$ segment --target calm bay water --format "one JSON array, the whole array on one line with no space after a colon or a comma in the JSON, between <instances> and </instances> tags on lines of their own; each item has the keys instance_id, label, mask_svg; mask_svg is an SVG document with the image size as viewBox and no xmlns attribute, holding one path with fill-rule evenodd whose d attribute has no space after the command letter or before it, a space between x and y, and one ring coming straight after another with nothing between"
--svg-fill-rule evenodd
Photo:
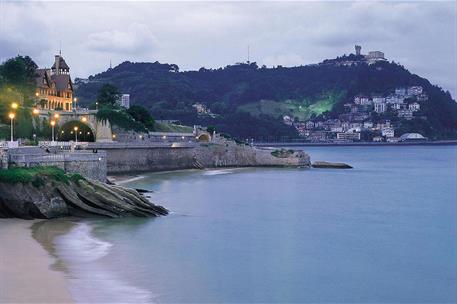
<instances>
[{"instance_id":1,"label":"calm bay water","mask_svg":"<svg viewBox=\"0 0 457 304\"><path fill-rule=\"evenodd\" d=\"M67 266L77 301L168 302L457 302L457 147L310 147L304 148L314 160L342 161L354 165L354 170L304 169L235 169L146 174L144 179L131 182L128 186L154 190L153 201L164 205L173 212L170 216L154 219L100 220L84 221L56 240L57 254Z\"/></svg>"}]
</instances>

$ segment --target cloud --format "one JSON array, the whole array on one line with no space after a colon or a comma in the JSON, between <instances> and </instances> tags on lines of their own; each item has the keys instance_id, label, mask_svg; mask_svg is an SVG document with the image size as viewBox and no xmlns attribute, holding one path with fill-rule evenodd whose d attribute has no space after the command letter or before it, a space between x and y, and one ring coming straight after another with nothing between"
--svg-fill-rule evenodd
<instances>
[{"instance_id":1,"label":"cloud","mask_svg":"<svg viewBox=\"0 0 457 304\"><path fill-rule=\"evenodd\" d=\"M141 54L150 52L156 48L159 43L147 25L139 23L133 23L125 29L113 29L89 34L87 43L86 44L88 50L98 52L129 54Z\"/></svg>"},{"instance_id":2,"label":"cloud","mask_svg":"<svg viewBox=\"0 0 457 304\"><path fill-rule=\"evenodd\" d=\"M158 61L178 64L182 70L197 69L201 67L214 68L246 60L248 44L251 50L251 60L259 64L291 66L312 63L352 52L354 44L362 44L362 51L382 50L389 60L399 62L410 70L451 91L453 96L457 95L456 71L457 35L457 2L422 2L366 1L342 2L336 1L270 2L85 2L6 2L0 0L0 60L20 53L29 54L42 66L49 65L61 41L63 54L70 65L73 76L83 77L106 70L111 59L114 65L123 61Z\"/></svg>"}]
</instances>

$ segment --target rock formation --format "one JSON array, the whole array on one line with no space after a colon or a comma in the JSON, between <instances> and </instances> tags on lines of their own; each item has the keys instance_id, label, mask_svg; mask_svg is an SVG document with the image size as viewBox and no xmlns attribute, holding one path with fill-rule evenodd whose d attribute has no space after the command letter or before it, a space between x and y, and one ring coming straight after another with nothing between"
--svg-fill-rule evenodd
<instances>
[{"instance_id":1,"label":"rock formation","mask_svg":"<svg viewBox=\"0 0 457 304\"><path fill-rule=\"evenodd\" d=\"M135 190L114 185L109 185L97 181L84 179L72 180L65 182L46 178L43 185L34 185L30 183L16 183L0 182L0 218L8 218L12 217L26 219L48 219L68 216L85 217L92 217L96 216L114 218L129 216L152 217L169 214L164 207L153 204Z\"/></svg>"},{"instance_id":2,"label":"rock formation","mask_svg":"<svg viewBox=\"0 0 457 304\"><path fill-rule=\"evenodd\" d=\"M352 169L353 167L345 163L335 163L323 161L314 161L312 165L313 168L322 168L341 169Z\"/></svg>"}]
</instances>

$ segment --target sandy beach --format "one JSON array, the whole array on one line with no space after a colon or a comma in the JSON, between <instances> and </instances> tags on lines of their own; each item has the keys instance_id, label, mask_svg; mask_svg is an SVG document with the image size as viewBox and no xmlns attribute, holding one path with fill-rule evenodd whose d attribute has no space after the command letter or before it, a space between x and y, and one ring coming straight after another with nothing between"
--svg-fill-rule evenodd
<instances>
[{"instance_id":1,"label":"sandy beach","mask_svg":"<svg viewBox=\"0 0 457 304\"><path fill-rule=\"evenodd\" d=\"M51 265L56 261L42 247L38 242L33 239L30 228L37 221L28 221L9 219L0 219L0 303L72 303L73 301L68 289L64 273L52 270Z\"/></svg>"}]
</instances>

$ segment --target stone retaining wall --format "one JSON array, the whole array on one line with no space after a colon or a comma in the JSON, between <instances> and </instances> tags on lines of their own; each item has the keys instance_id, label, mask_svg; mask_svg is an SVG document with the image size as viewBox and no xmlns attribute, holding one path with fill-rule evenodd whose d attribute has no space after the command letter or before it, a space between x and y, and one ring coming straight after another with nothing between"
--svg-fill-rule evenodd
<instances>
[{"instance_id":1,"label":"stone retaining wall","mask_svg":"<svg viewBox=\"0 0 457 304\"><path fill-rule=\"evenodd\" d=\"M191 146L181 146L177 145L157 146L137 145L137 146L106 144L99 147L107 152L107 169L108 173L159 171L175 170L197 168L234 167L265 166L282 166L309 167L310 163L309 156L302 152L295 152L288 157L282 158L276 157L271 154L272 150L258 149L246 145L228 144L218 144L208 143ZM91 145L91 150L98 147L95 145Z\"/></svg>"},{"instance_id":2,"label":"stone retaining wall","mask_svg":"<svg viewBox=\"0 0 457 304\"><path fill-rule=\"evenodd\" d=\"M95 153L87 151L68 152L58 153L32 153L23 149L15 149L8 151L8 166L26 167L43 166L54 166L62 169L67 173L78 173L88 178L105 182L107 175L106 156L106 152L102 151Z\"/></svg>"}]
</instances>

